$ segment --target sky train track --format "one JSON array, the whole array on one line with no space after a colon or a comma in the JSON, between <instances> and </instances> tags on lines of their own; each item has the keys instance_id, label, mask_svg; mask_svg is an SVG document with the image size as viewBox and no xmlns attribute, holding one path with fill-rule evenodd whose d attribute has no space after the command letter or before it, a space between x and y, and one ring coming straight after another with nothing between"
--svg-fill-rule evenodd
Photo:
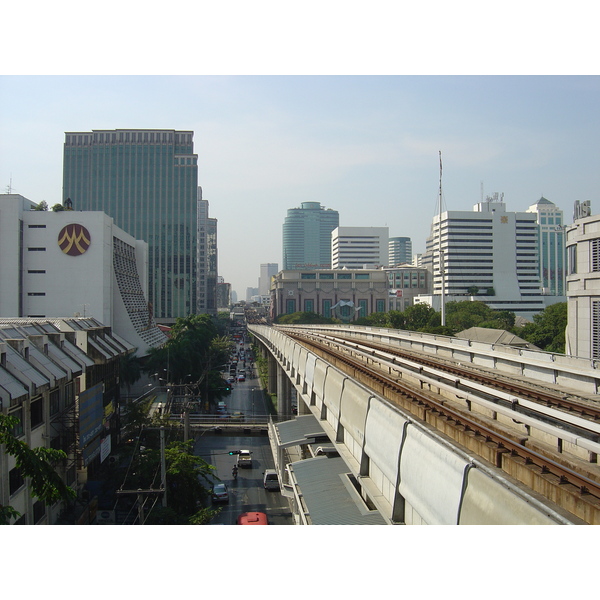
<instances>
[{"instance_id":1,"label":"sky train track","mask_svg":"<svg viewBox=\"0 0 600 600\"><path fill-rule=\"evenodd\" d=\"M306 330L301 332L297 329L284 332L311 350L400 407L437 428L441 424L444 433L458 441L465 434L481 439L483 452L481 456L504 470L506 456L527 466L534 472L563 490L568 489L594 506L594 510L600 510L600 471L597 462L600 451L600 406L557 390L510 380L508 376L500 376L445 360L440 363L421 353L406 352L395 348ZM532 432L542 432L542 437L556 440L554 446L535 438ZM495 447L490 460L489 446ZM574 448L576 454L569 453L569 448ZM494 417L484 416L486 412Z\"/></svg>"}]
</instances>

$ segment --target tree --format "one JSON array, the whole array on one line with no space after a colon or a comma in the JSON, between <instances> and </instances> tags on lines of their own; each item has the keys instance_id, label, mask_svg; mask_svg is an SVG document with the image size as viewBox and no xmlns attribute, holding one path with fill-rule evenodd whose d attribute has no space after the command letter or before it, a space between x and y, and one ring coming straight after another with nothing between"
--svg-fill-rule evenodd
<instances>
[{"instance_id":1,"label":"tree","mask_svg":"<svg viewBox=\"0 0 600 600\"><path fill-rule=\"evenodd\" d=\"M126 387L129 395L131 386L139 380L142 372L141 367L141 363L134 351L132 352L121 356L119 360L119 375L120 385Z\"/></svg>"},{"instance_id":2,"label":"tree","mask_svg":"<svg viewBox=\"0 0 600 600\"><path fill-rule=\"evenodd\" d=\"M550 305L545 310L533 316L533 322L524 326L519 333L522 338L547 352L560 353L565 353L565 334L567 323L567 302Z\"/></svg>"},{"instance_id":3,"label":"tree","mask_svg":"<svg viewBox=\"0 0 600 600\"><path fill-rule=\"evenodd\" d=\"M62 204L56 203L58 204L53 205L52 210L54 212L60 212L65 210L65 208Z\"/></svg>"},{"instance_id":4,"label":"tree","mask_svg":"<svg viewBox=\"0 0 600 600\"><path fill-rule=\"evenodd\" d=\"M38 211L47 211L48 209L48 205L46 201L42 200L41 202L36 205L33 209L33 210Z\"/></svg>"},{"instance_id":5,"label":"tree","mask_svg":"<svg viewBox=\"0 0 600 600\"><path fill-rule=\"evenodd\" d=\"M5 446L4 451L9 455L15 457L15 465L23 478L29 478L32 496L47 504L53 504L61 500L70 500L76 497L76 491L66 485L54 468L56 464L68 457L62 450L40 447L32 449L24 442L15 437L13 431L19 422L17 418L0 414L0 444ZM17 518L21 515L10 506L0 506L0 524L8 524L11 518Z\"/></svg>"},{"instance_id":6,"label":"tree","mask_svg":"<svg viewBox=\"0 0 600 600\"><path fill-rule=\"evenodd\" d=\"M216 478L214 472L215 468L200 457L193 454L193 440L185 442L171 442L165 449L167 495L167 508L157 507L147 514L146 524L199 524L208 521L216 512L209 509L199 512L199 508L209 496L209 490ZM131 470L132 474L126 485L134 489L151 487L156 481L156 476L160 469L160 450L154 448L146 450L139 454Z\"/></svg>"},{"instance_id":7,"label":"tree","mask_svg":"<svg viewBox=\"0 0 600 600\"><path fill-rule=\"evenodd\" d=\"M404 316L405 320L403 329L418 331L427 326L435 315L436 311L429 305L423 303L419 303L408 307L404 312Z\"/></svg>"}]
</instances>

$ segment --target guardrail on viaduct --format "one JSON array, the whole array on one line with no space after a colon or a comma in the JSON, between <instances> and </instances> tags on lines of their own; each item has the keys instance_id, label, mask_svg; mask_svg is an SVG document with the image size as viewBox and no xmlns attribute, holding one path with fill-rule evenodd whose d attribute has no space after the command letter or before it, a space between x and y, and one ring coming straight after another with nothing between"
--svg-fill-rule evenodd
<instances>
[{"instance_id":1,"label":"guardrail on viaduct","mask_svg":"<svg viewBox=\"0 0 600 600\"><path fill-rule=\"evenodd\" d=\"M556 524L583 523L578 518L515 482L499 470L453 445L429 425L418 421L314 354L276 328L250 324L248 329L255 336L264 353L270 355L269 382L289 380L306 406L316 417L361 485L362 491L390 523L423 524ZM489 364L493 353L488 346L479 353L470 346L461 348L465 360L469 354L474 361L485 360ZM420 333L416 342L419 346L448 353L444 344L436 346L435 339L425 339ZM364 327L364 334L373 340L374 332ZM528 371L530 363L522 360L521 370ZM514 361L505 361L504 365L515 370ZM377 335L390 336L388 331L377 329ZM538 373L540 365L531 365ZM594 384L586 382L589 391ZM276 364L277 374L272 372Z\"/></svg>"}]
</instances>

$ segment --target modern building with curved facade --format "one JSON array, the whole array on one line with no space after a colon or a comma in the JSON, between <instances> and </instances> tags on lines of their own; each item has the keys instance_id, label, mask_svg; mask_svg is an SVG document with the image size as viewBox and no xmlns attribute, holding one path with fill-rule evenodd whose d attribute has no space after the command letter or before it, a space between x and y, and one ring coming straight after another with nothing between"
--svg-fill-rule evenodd
<instances>
[{"instance_id":1,"label":"modern building with curved facade","mask_svg":"<svg viewBox=\"0 0 600 600\"><path fill-rule=\"evenodd\" d=\"M35 204L22 196L16 194L0 195L0 277L2 282L0 296L0 317L22 317L40 319L59 317L93 317L138 349L138 356L144 356L151 347L161 346L167 339L157 326L148 297L148 246L143 240L136 240L114 224L114 220L103 212L66 210L58 212L34 210Z\"/></svg>"},{"instance_id":2,"label":"modern building with curved facade","mask_svg":"<svg viewBox=\"0 0 600 600\"><path fill-rule=\"evenodd\" d=\"M288 209L286 218L283 225L283 270L332 268L331 240L331 233L339 224L339 212L332 209L327 209L318 202L303 202L299 208Z\"/></svg>"}]
</instances>

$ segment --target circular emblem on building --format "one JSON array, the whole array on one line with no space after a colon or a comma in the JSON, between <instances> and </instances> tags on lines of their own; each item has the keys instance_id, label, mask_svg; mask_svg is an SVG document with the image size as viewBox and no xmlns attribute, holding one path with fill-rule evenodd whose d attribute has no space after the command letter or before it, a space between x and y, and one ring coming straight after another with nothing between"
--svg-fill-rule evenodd
<instances>
[{"instance_id":1,"label":"circular emblem on building","mask_svg":"<svg viewBox=\"0 0 600 600\"><path fill-rule=\"evenodd\" d=\"M70 224L63 227L58 236L58 245L64 253L70 256L79 256L86 252L90 245L91 241L91 236L88 230L83 226L79 224Z\"/></svg>"}]
</instances>

